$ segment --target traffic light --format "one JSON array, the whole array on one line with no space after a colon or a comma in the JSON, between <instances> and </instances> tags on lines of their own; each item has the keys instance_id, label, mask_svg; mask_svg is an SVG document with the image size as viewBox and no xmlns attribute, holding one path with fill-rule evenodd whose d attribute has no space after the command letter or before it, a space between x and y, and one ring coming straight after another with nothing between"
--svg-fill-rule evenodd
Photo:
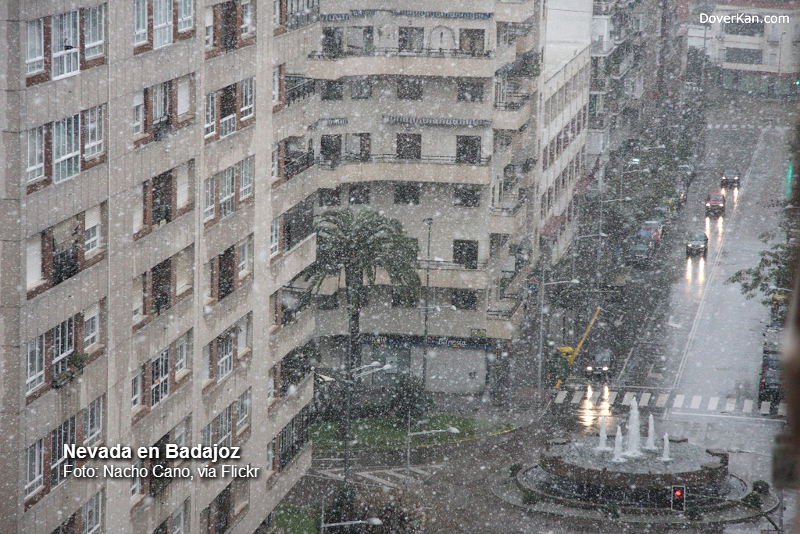
<instances>
[{"instance_id":1,"label":"traffic light","mask_svg":"<svg viewBox=\"0 0 800 534\"><path fill-rule=\"evenodd\" d=\"M685 511L685 486L678 486L676 485L671 487L671 509L677 511Z\"/></svg>"}]
</instances>

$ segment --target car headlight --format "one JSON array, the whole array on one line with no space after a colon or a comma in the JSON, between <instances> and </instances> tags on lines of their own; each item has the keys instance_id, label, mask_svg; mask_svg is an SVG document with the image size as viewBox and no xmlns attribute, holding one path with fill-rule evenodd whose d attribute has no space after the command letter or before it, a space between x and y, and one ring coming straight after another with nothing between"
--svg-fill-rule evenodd
<instances>
[{"instance_id":1,"label":"car headlight","mask_svg":"<svg viewBox=\"0 0 800 534\"><path fill-rule=\"evenodd\" d=\"M592 366L587 366L587 371L591 371L593 370Z\"/></svg>"},{"instance_id":2,"label":"car headlight","mask_svg":"<svg viewBox=\"0 0 800 534\"><path fill-rule=\"evenodd\" d=\"M609 368L606 366L605 366L601 369L604 371L608 371Z\"/></svg>"},{"instance_id":3,"label":"car headlight","mask_svg":"<svg viewBox=\"0 0 800 534\"><path fill-rule=\"evenodd\" d=\"M706 207L710 207L711 204L708 202L704 205L706 205Z\"/></svg>"}]
</instances>

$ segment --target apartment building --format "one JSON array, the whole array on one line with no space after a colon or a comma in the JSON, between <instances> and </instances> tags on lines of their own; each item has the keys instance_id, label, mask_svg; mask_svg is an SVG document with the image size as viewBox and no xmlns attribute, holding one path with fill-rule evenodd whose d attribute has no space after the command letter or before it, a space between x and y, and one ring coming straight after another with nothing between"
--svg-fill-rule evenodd
<instances>
[{"instance_id":1,"label":"apartment building","mask_svg":"<svg viewBox=\"0 0 800 534\"><path fill-rule=\"evenodd\" d=\"M800 89L796 82L800 73L800 62L798 58L800 42L800 2L792 0L782 1L758 0L725 0L713 3L707 2L691 2L687 7L686 27L688 46L698 51L708 61L704 66L702 61L693 67L702 69L702 75L725 88L767 96L786 96L796 94Z\"/></svg>"},{"instance_id":2,"label":"apartment building","mask_svg":"<svg viewBox=\"0 0 800 534\"><path fill-rule=\"evenodd\" d=\"M76 0L72 2L11 0L2 3L3 49L2 179L0 183L1 311L2 397L0 457L5 468L2 489L3 533L94 533L263 532L269 529L272 510L310 465L308 425L313 386L306 359L290 353L294 338L271 322L270 297L314 259L314 236L294 222L303 218L297 202L274 205L269 148L273 145L274 59L286 53L315 16L312 2L304 4L302 18L297 3L260 0ZM161 458L116 461L74 460L64 456L63 444L165 448L168 443L241 446L243 461L261 469L259 478L160 478L153 476L79 479L63 467L115 465L140 467L178 465ZM292 221L279 253L268 257L274 220ZM287 92L278 78L281 98Z\"/></svg>"}]
</instances>

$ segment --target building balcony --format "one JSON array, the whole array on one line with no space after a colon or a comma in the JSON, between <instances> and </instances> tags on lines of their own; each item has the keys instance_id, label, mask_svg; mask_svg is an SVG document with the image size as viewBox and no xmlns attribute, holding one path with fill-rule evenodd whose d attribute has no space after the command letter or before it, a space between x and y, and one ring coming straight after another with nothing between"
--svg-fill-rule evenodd
<instances>
[{"instance_id":1,"label":"building balcony","mask_svg":"<svg viewBox=\"0 0 800 534\"><path fill-rule=\"evenodd\" d=\"M591 44L591 55L594 57L605 57L610 55L615 49L617 45L614 40L599 39L601 40L593 40Z\"/></svg>"},{"instance_id":2,"label":"building balcony","mask_svg":"<svg viewBox=\"0 0 800 534\"><path fill-rule=\"evenodd\" d=\"M316 94L315 81L302 78L294 85L290 85L291 78L287 78L287 88L282 102L273 106L273 127L276 139L283 139L287 137L303 137L306 133L306 125L313 123L319 118L319 98Z\"/></svg>"},{"instance_id":3,"label":"building balcony","mask_svg":"<svg viewBox=\"0 0 800 534\"><path fill-rule=\"evenodd\" d=\"M492 233L506 234L512 236L518 236L524 228L525 216L525 211L523 208L525 204L525 199L516 199L518 200L504 202L490 207L490 229Z\"/></svg>"},{"instance_id":4,"label":"building balcony","mask_svg":"<svg viewBox=\"0 0 800 534\"><path fill-rule=\"evenodd\" d=\"M494 10L494 17L498 22L513 23L522 23L526 21L535 14L536 6L536 2L532 0L499 0L495 3Z\"/></svg>"},{"instance_id":5,"label":"building balcony","mask_svg":"<svg viewBox=\"0 0 800 534\"><path fill-rule=\"evenodd\" d=\"M531 95L527 93L510 93L502 95L503 101L495 101L494 106L495 112L493 116L493 129L517 130L527 123L531 116Z\"/></svg>"},{"instance_id":6,"label":"building balcony","mask_svg":"<svg viewBox=\"0 0 800 534\"><path fill-rule=\"evenodd\" d=\"M283 252L281 256L273 259L270 266L270 275L275 286L281 286L288 285L293 278L316 260L316 248L317 238L316 233L312 233L288 251Z\"/></svg>"},{"instance_id":7,"label":"building balcony","mask_svg":"<svg viewBox=\"0 0 800 534\"><path fill-rule=\"evenodd\" d=\"M331 188L346 183L381 181L441 183L481 185L489 185L491 177L491 156L478 158L473 161L464 161L452 156L423 156L413 159L404 158L394 154L379 154L364 158L345 158L334 160L318 158L315 172L324 173L322 183Z\"/></svg>"},{"instance_id":8,"label":"building balcony","mask_svg":"<svg viewBox=\"0 0 800 534\"><path fill-rule=\"evenodd\" d=\"M268 407L269 421L279 429L285 427L300 410L311 402L313 397L314 383L314 374L312 371L298 383L296 385L291 395L280 396Z\"/></svg>"},{"instance_id":9,"label":"building balcony","mask_svg":"<svg viewBox=\"0 0 800 534\"><path fill-rule=\"evenodd\" d=\"M364 51L314 52L309 55L310 60L307 65L307 75L312 78L326 80L337 80L346 76L386 75L400 73L409 76L451 76L489 78L493 77L497 64L494 51L480 51L453 49L426 49L374 48L365 53Z\"/></svg>"},{"instance_id":10,"label":"building balcony","mask_svg":"<svg viewBox=\"0 0 800 534\"><path fill-rule=\"evenodd\" d=\"M588 126L590 130L606 130L610 125L609 117L604 114L589 114L589 124Z\"/></svg>"},{"instance_id":11,"label":"building balcony","mask_svg":"<svg viewBox=\"0 0 800 534\"><path fill-rule=\"evenodd\" d=\"M596 77L592 77L590 83L590 93L599 94L603 94L607 93L610 89L608 79L604 76L600 76Z\"/></svg>"},{"instance_id":12,"label":"building balcony","mask_svg":"<svg viewBox=\"0 0 800 534\"><path fill-rule=\"evenodd\" d=\"M480 290L486 289L489 282L489 277L487 269L488 261L475 261L471 266L451 261L437 260L418 260L418 273L421 280L430 275L430 287L445 287ZM425 268L429 266L429 271Z\"/></svg>"},{"instance_id":13,"label":"building balcony","mask_svg":"<svg viewBox=\"0 0 800 534\"><path fill-rule=\"evenodd\" d=\"M275 331L271 333L269 340L271 356L276 359L281 359L291 351L306 344L312 338L316 326L315 315L315 308L312 306L307 306L294 315L293 319L279 328L275 326Z\"/></svg>"},{"instance_id":14,"label":"building balcony","mask_svg":"<svg viewBox=\"0 0 800 534\"><path fill-rule=\"evenodd\" d=\"M612 70L610 74L610 78L617 80L621 79L631 68L633 66L634 58L633 53L629 53L617 64L612 66Z\"/></svg>"},{"instance_id":15,"label":"building balcony","mask_svg":"<svg viewBox=\"0 0 800 534\"><path fill-rule=\"evenodd\" d=\"M514 333L520 326L524 318L524 309L522 299L514 299L509 302L507 306L487 310L486 315L487 321L486 336L490 338L499 339L511 339Z\"/></svg>"},{"instance_id":16,"label":"building balcony","mask_svg":"<svg viewBox=\"0 0 800 534\"><path fill-rule=\"evenodd\" d=\"M299 163L294 164L290 170L291 174L286 175L286 169L289 168L289 162L284 170L285 176L276 180L272 186L272 200L273 212L275 217L301 202L316 191L319 186L317 174L315 172L314 159L306 166Z\"/></svg>"}]
</instances>

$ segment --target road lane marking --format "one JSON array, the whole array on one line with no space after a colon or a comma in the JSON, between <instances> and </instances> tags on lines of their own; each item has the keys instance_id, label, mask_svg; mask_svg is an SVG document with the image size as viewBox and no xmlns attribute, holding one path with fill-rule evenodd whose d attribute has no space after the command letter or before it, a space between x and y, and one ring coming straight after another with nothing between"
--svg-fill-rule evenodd
<instances>
[{"instance_id":1,"label":"road lane marking","mask_svg":"<svg viewBox=\"0 0 800 534\"><path fill-rule=\"evenodd\" d=\"M584 391L582 390L578 390L577 392L576 390L571 401L572 404L576 404L580 402L582 399L584 395Z\"/></svg>"},{"instance_id":2,"label":"road lane marking","mask_svg":"<svg viewBox=\"0 0 800 534\"><path fill-rule=\"evenodd\" d=\"M609 405L613 405L615 401L617 396L617 392L615 391L609 393L608 401L607 401Z\"/></svg>"},{"instance_id":3,"label":"road lane marking","mask_svg":"<svg viewBox=\"0 0 800 534\"><path fill-rule=\"evenodd\" d=\"M685 397L684 395L676 395L676 396L673 403L673 408L681 408L683 404Z\"/></svg>"},{"instance_id":4,"label":"road lane marking","mask_svg":"<svg viewBox=\"0 0 800 534\"><path fill-rule=\"evenodd\" d=\"M745 400L743 404L742 412L748 413L752 412L753 408L753 401L751 400Z\"/></svg>"},{"instance_id":5,"label":"road lane marking","mask_svg":"<svg viewBox=\"0 0 800 534\"><path fill-rule=\"evenodd\" d=\"M768 415L770 411L771 407L771 403L767 401L763 401L762 403L761 401L760 414L763 415Z\"/></svg>"},{"instance_id":6,"label":"road lane marking","mask_svg":"<svg viewBox=\"0 0 800 534\"><path fill-rule=\"evenodd\" d=\"M568 392L563 390L558 393L558 394L554 402L557 404L562 404L565 399L568 393Z\"/></svg>"},{"instance_id":7,"label":"road lane marking","mask_svg":"<svg viewBox=\"0 0 800 534\"><path fill-rule=\"evenodd\" d=\"M692 409L699 409L702 398L701 396L693 396L690 407Z\"/></svg>"},{"instance_id":8,"label":"road lane marking","mask_svg":"<svg viewBox=\"0 0 800 534\"><path fill-rule=\"evenodd\" d=\"M728 398L726 404L725 411L727 412L735 411L736 399Z\"/></svg>"},{"instance_id":9,"label":"road lane marking","mask_svg":"<svg viewBox=\"0 0 800 534\"><path fill-rule=\"evenodd\" d=\"M596 405L598 399L601 394L601 390L597 389L599 390L593 392L589 400L590 404L592 405Z\"/></svg>"},{"instance_id":10,"label":"road lane marking","mask_svg":"<svg viewBox=\"0 0 800 534\"><path fill-rule=\"evenodd\" d=\"M669 394L659 394L658 398L656 402L656 407L664 407L669 397Z\"/></svg>"},{"instance_id":11,"label":"road lane marking","mask_svg":"<svg viewBox=\"0 0 800 534\"><path fill-rule=\"evenodd\" d=\"M717 409L717 406L719 401L719 397L711 397L709 400L708 406L708 410L713 411Z\"/></svg>"},{"instance_id":12,"label":"road lane marking","mask_svg":"<svg viewBox=\"0 0 800 534\"><path fill-rule=\"evenodd\" d=\"M634 394L633 392L626 392L621 403L623 406L627 406L631 405Z\"/></svg>"},{"instance_id":13,"label":"road lane marking","mask_svg":"<svg viewBox=\"0 0 800 534\"><path fill-rule=\"evenodd\" d=\"M780 416L786 416L787 414L787 405L785 402L781 402L778 406L778 409L777 414Z\"/></svg>"},{"instance_id":14,"label":"road lane marking","mask_svg":"<svg viewBox=\"0 0 800 534\"><path fill-rule=\"evenodd\" d=\"M651 393L647 392L649 393L643 393L640 400L639 405L639 406L643 407L647 406L651 397Z\"/></svg>"},{"instance_id":15,"label":"road lane marking","mask_svg":"<svg viewBox=\"0 0 800 534\"><path fill-rule=\"evenodd\" d=\"M398 485L388 480L363 472L358 472L357 475L372 481L379 483L380 485L389 487L394 489L398 489Z\"/></svg>"}]
</instances>

